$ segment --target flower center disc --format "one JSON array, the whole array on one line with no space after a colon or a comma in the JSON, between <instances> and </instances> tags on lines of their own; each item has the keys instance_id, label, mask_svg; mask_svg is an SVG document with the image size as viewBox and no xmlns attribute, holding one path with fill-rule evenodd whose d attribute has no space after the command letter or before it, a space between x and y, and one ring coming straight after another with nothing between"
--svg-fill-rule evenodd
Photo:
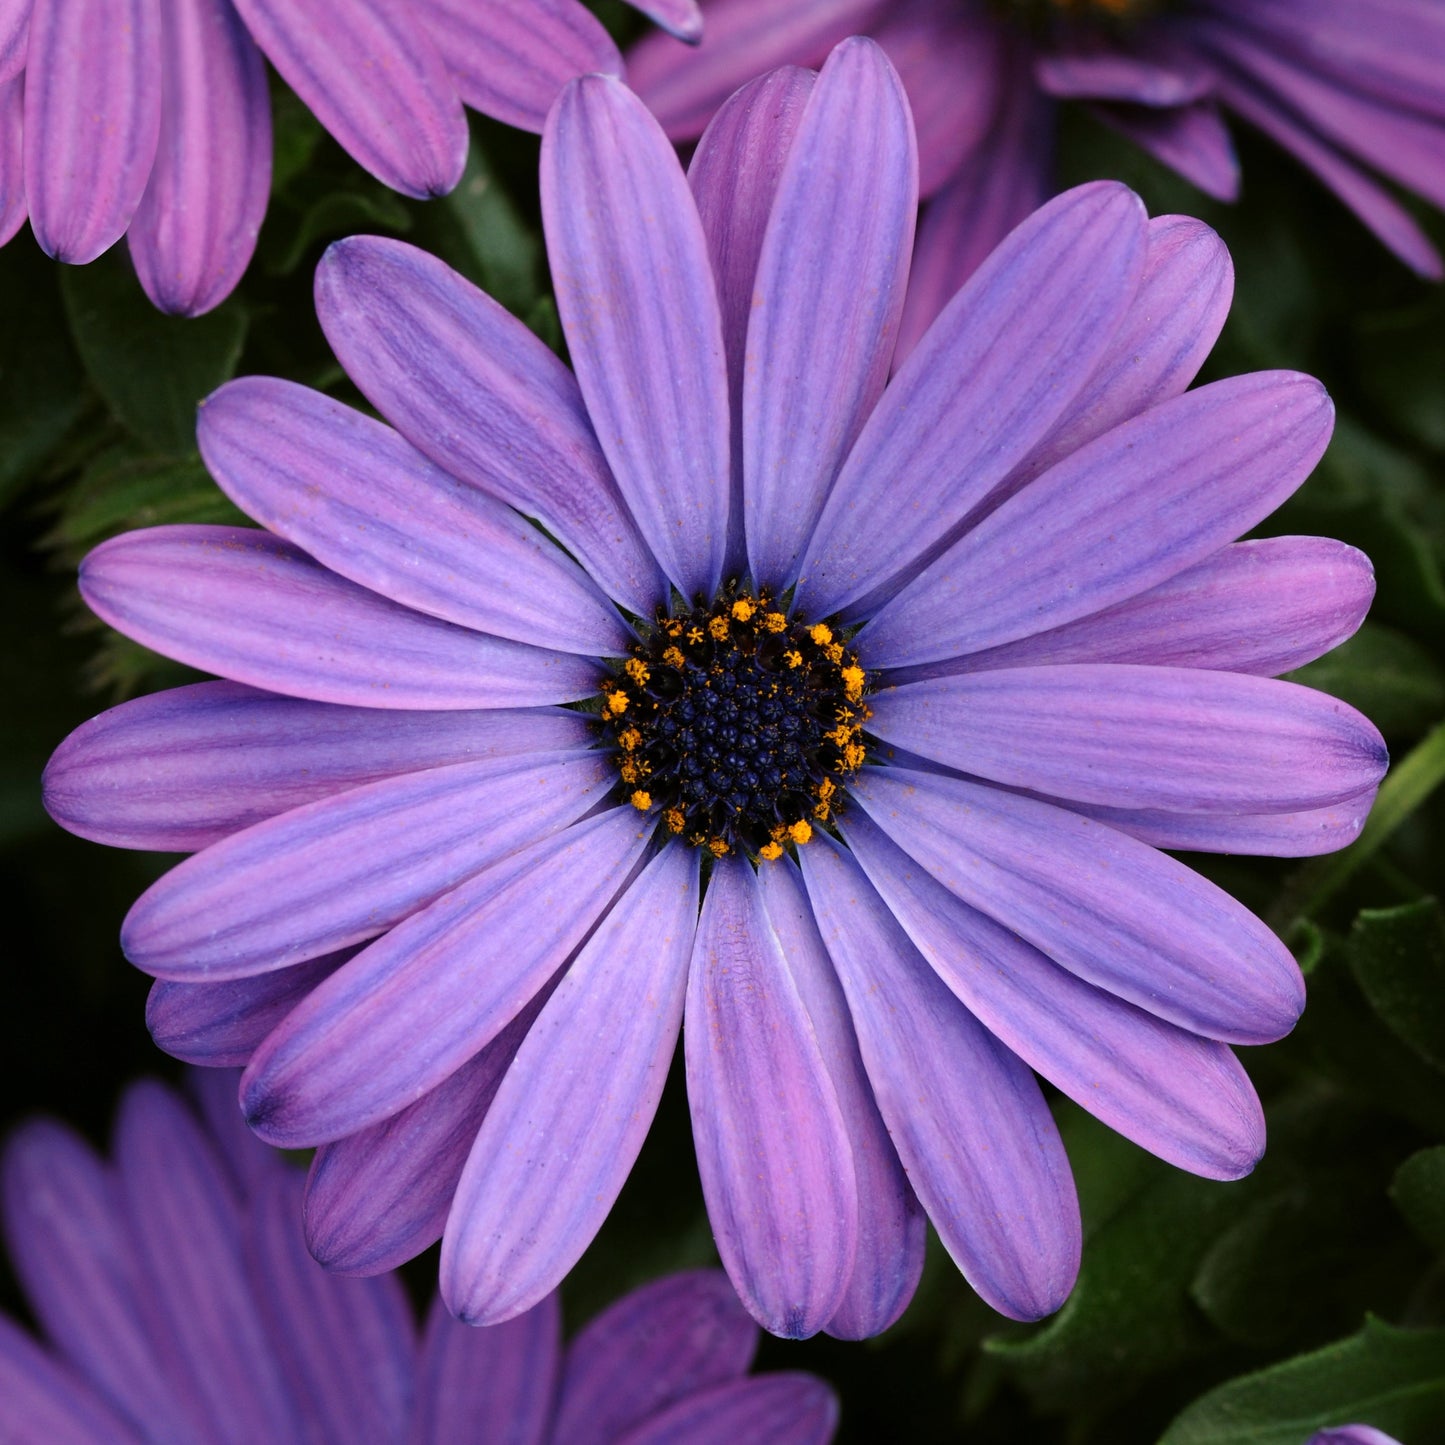
<instances>
[{"instance_id":1,"label":"flower center disc","mask_svg":"<svg viewBox=\"0 0 1445 1445\"><path fill-rule=\"evenodd\" d=\"M787 845L807 843L816 824L828 821L841 804L840 783L863 763L866 672L829 625L790 621L768 598L730 589L710 604L673 616L662 615L601 690L604 734L616 751L619 773L632 805L642 811L659 810L665 829L720 857L735 851L776 859Z\"/></svg>"}]
</instances>

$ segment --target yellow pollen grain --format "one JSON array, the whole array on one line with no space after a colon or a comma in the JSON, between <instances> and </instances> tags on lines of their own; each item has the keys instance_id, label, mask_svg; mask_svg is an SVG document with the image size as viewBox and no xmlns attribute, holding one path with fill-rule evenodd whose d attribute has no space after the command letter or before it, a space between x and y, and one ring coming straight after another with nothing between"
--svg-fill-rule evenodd
<instances>
[{"instance_id":1,"label":"yellow pollen grain","mask_svg":"<svg viewBox=\"0 0 1445 1445\"><path fill-rule=\"evenodd\" d=\"M712 637L717 640L724 640L728 635L728 620L723 617L714 617L707 623L707 630Z\"/></svg>"},{"instance_id":2,"label":"yellow pollen grain","mask_svg":"<svg viewBox=\"0 0 1445 1445\"><path fill-rule=\"evenodd\" d=\"M704 638L704 631L699 627L695 625L687 630L686 639L690 645L696 645L701 643Z\"/></svg>"},{"instance_id":3,"label":"yellow pollen grain","mask_svg":"<svg viewBox=\"0 0 1445 1445\"><path fill-rule=\"evenodd\" d=\"M774 842L770 842L759 849L759 856L770 861L774 861L782 856L783 850L780 844Z\"/></svg>"},{"instance_id":4,"label":"yellow pollen grain","mask_svg":"<svg viewBox=\"0 0 1445 1445\"><path fill-rule=\"evenodd\" d=\"M681 808L675 807L666 810L664 817L666 825L671 832L675 834L681 833L685 825L685 814Z\"/></svg>"},{"instance_id":5,"label":"yellow pollen grain","mask_svg":"<svg viewBox=\"0 0 1445 1445\"><path fill-rule=\"evenodd\" d=\"M812 812L814 817L821 821L826 821L830 815L831 809L830 804L825 801L820 801L814 805Z\"/></svg>"},{"instance_id":6,"label":"yellow pollen grain","mask_svg":"<svg viewBox=\"0 0 1445 1445\"><path fill-rule=\"evenodd\" d=\"M645 685L650 677L650 670L647 664L639 658L632 658L627 661L624 669L630 678L639 686Z\"/></svg>"},{"instance_id":7,"label":"yellow pollen grain","mask_svg":"<svg viewBox=\"0 0 1445 1445\"><path fill-rule=\"evenodd\" d=\"M836 784L831 779L825 778L817 786L816 793L819 798L824 801L830 800L837 790Z\"/></svg>"},{"instance_id":8,"label":"yellow pollen grain","mask_svg":"<svg viewBox=\"0 0 1445 1445\"><path fill-rule=\"evenodd\" d=\"M618 741L625 751L631 752L642 744L642 735L636 728L630 727L619 734Z\"/></svg>"},{"instance_id":9,"label":"yellow pollen grain","mask_svg":"<svg viewBox=\"0 0 1445 1445\"><path fill-rule=\"evenodd\" d=\"M784 655L785 660L790 669L795 669L801 666L803 661L801 653L796 650L788 650Z\"/></svg>"},{"instance_id":10,"label":"yellow pollen grain","mask_svg":"<svg viewBox=\"0 0 1445 1445\"><path fill-rule=\"evenodd\" d=\"M731 614L734 619L740 622L748 622L757 610L755 602L745 598L739 598L732 605Z\"/></svg>"},{"instance_id":11,"label":"yellow pollen grain","mask_svg":"<svg viewBox=\"0 0 1445 1445\"><path fill-rule=\"evenodd\" d=\"M642 775L636 762L630 758L624 758L619 766L619 772L624 782L628 784L635 784Z\"/></svg>"},{"instance_id":12,"label":"yellow pollen grain","mask_svg":"<svg viewBox=\"0 0 1445 1445\"><path fill-rule=\"evenodd\" d=\"M782 612L774 611L765 614L762 619L762 625L767 631L775 634L783 632L787 625L786 617Z\"/></svg>"},{"instance_id":13,"label":"yellow pollen grain","mask_svg":"<svg viewBox=\"0 0 1445 1445\"><path fill-rule=\"evenodd\" d=\"M708 840L707 845L710 852L717 858L721 858L727 855L730 851L728 843L721 838L714 837Z\"/></svg>"},{"instance_id":14,"label":"yellow pollen grain","mask_svg":"<svg viewBox=\"0 0 1445 1445\"><path fill-rule=\"evenodd\" d=\"M837 643L833 643L824 648L825 654L830 662L836 666L841 664L843 659L844 653L843 647Z\"/></svg>"},{"instance_id":15,"label":"yellow pollen grain","mask_svg":"<svg viewBox=\"0 0 1445 1445\"><path fill-rule=\"evenodd\" d=\"M669 618L662 623L662 630L668 636L674 638L681 636L682 632L682 624L680 620L673 618Z\"/></svg>"},{"instance_id":16,"label":"yellow pollen grain","mask_svg":"<svg viewBox=\"0 0 1445 1445\"><path fill-rule=\"evenodd\" d=\"M863 669L855 663L842 669L841 675L848 700L854 702L861 700L865 679L865 674Z\"/></svg>"},{"instance_id":17,"label":"yellow pollen grain","mask_svg":"<svg viewBox=\"0 0 1445 1445\"><path fill-rule=\"evenodd\" d=\"M628 700L624 692L618 691L606 695L606 707L612 714L619 715L625 712L628 705Z\"/></svg>"},{"instance_id":18,"label":"yellow pollen grain","mask_svg":"<svg viewBox=\"0 0 1445 1445\"><path fill-rule=\"evenodd\" d=\"M680 649L675 646L670 646L663 652L663 661L674 668L682 668L685 664L685 656Z\"/></svg>"},{"instance_id":19,"label":"yellow pollen grain","mask_svg":"<svg viewBox=\"0 0 1445 1445\"><path fill-rule=\"evenodd\" d=\"M808 634L812 641L820 647L825 646L833 640L833 635L831 630L826 624L818 623L809 628Z\"/></svg>"},{"instance_id":20,"label":"yellow pollen grain","mask_svg":"<svg viewBox=\"0 0 1445 1445\"><path fill-rule=\"evenodd\" d=\"M813 832L812 826L805 820L799 820L788 827L788 835L795 844L800 846L806 844L811 840Z\"/></svg>"},{"instance_id":21,"label":"yellow pollen grain","mask_svg":"<svg viewBox=\"0 0 1445 1445\"><path fill-rule=\"evenodd\" d=\"M633 807L642 812L648 811L652 805L651 795L645 790L640 789L633 792L630 797L630 801Z\"/></svg>"},{"instance_id":22,"label":"yellow pollen grain","mask_svg":"<svg viewBox=\"0 0 1445 1445\"><path fill-rule=\"evenodd\" d=\"M863 745L858 743L851 743L844 751L844 761L848 770L855 771L862 766L866 754Z\"/></svg>"}]
</instances>

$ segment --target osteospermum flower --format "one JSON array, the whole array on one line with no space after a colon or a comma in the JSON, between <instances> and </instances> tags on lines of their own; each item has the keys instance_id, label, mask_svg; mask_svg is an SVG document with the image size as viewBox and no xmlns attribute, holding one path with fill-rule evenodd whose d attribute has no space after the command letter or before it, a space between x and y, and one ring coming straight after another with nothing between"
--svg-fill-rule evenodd
<instances>
[{"instance_id":1,"label":"osteospermum flower","mask_svg":"<svg viewBox=\"0 0 1445 1445\"><path fill-rule=\"evenodd\" d=\"M923 193L938 193L923 222L902 350L906 350L1002 236L1051 193L1053 106L1060 98L1087 102L1095 113L1212 196L1231 201L1238 191L1238 169L1221 106L1263 131L1317 175L1393 252L1423 276L1440 277L1441 257L1408 212L1369 174L1372 170L1445 207L1445 10L1433 0L802 0L707 0L703 42L694 50L658 33L644 38L628 55L628 78L676 140L694 139L726 96L759 73L785 63L815 66L838 40L854 32L871 34L900 69L918 121Z\"/></svg>"},{"instance_id":2,"label":"osteospermum flower","mask_svg":"<svg viewBox=\"0 0 1445 1445\"><path fill-rule=\"evenodd\" d=\"M899 79L871 40L842 44L819 76L785 70L741 92L719 115L685 178L655 119L616 81L590 76L566 89L543 135L542 212L574 376L519 323L433 258L396 242L356 237L331 248L317 273L317 310L337 356L393 429L292 383L255 377L225 386L202 406L199 445L218 483L267 530L171 526L112 539L82 564L81 591L96 614L144 644L226 678L127 703L79 729L49 764L47 806L72 831L122 846L198 850L140 898L122 928L127 957L157 978L148 1021L163 1047L200 1063L248 1063L240 1098L255 1131L278 1146L320 1145L307 1190L307 1236L321 1261L348 1272L387 1268L442 1236L442 1294L463 1319L496 1322L531 1307L567 1272L612 1207L653 1116L681 1024L701 1183L724 1264L756 1319L781 1334L875 1334L907 1304L921 1267L925 1211L973 1285L1005 1314L1036 1318L1061 1304L1078 1268L1079 1216L1069 1167L1033 1069L1162 1158L1213 1178L1247 1173L1264 1145L1259 1105L1228 1045L1279 1038L1303 1005L1300 972L1283 945L1239 904L1159 848L1305 855L1342 846L1359 830L1386 759L1377 732L1337 700L1275 679L1353 631L1373 590L1368 561L1346 545L1308 537L1234 543L1302 482L1327 444L1332 407L1313 379L1271 371L1186 391L1228 308L1229 261L1209 229L1177 216L1150 221L1125 187L1101 182L1063 195L1011 234L885 388L908 269L916 193L914 133Z\"/></svg>"},{"instance_id":3,"label":"osteospermum flower","mask_svg":"<svg viewBox=\"0 0 1445 1445\"><path fill-rule=\"evenodd\" d=\"M0 1161L5 1232L15 1269L45 1338L41 1341L0 1315L0 1390L8 1445L446 1445L733 1445L827 1445L836 1422L837 1404L824 1382L800 1373L747 1377L758 1334L721 1272L702 1270L668 1276L632 1292L598 1316L564 1349L556 1295L495 1330L471 1330L453 1320L437 1300L419 1333L399 1277L347 1279L325 1274L307 1254L297 1219L302 1176L248 1136L230 1103L233 1080L215 1073L198 1086L199 1111L159 1082L135 1083L122 1098L110 1162L58 1121L31 1121L11 1138Z\"/></svg>"},{"instance_id":4,"label":"osteospermum flower","mask_svg":"<svg viewBox=\"0 0 1445 1445\"><path fill-rule=\"evenodd\" d=\"M419 198L450 192L462 174L469 137L462 102L508 123L537 131L564 82L587 71L621 72L620 56L598 21L576 0L0 0L0 245L9 240L28 216L41 248L63 262L89 263L125 234L146 293L161 310L196 316L229 296L250 261L271 186L271 125L264 56L359 164L391 188ZM638 0L638 7L680 35L697 35L696 0Z\"/></svg>"}]
</instances>

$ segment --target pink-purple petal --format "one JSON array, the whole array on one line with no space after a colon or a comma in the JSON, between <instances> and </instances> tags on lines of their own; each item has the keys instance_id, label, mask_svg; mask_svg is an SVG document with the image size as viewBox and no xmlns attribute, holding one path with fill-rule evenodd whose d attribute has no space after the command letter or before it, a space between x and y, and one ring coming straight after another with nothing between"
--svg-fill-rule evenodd
<instances>
[{"instance_id":1,"label":"pink-purple petal","mask_svg":"<svg viewBox=\"0 0 1445 1445\"><path fill-rule=\"evenodd\" d=\"M804 1339L823 1327L842 1303L856 1256L858 1202L847 1129L819 1042L763 905L754 870L742 860L724 859L714 866L701 917L689 976L685 1046L689 1100L699 1172L719 1255L750 1312L771 1333Z\"/></svg>"},{"instance_id":2,"label":"pink-purple petal","mask_svg":"<svg viewBox=\"0 0 1445 1445\"><path fill-rule=\"evenodd\" d=\"M924 1261L926 1219L910 1186L878 1108L865 1070L842 988L823 944L801 876L791 860L784 859L759 868L759 883L767 915L780 943L786 964L812 1023L840 1105L853 1160L858 1200L858 1240L853 1270L840 1304L824 1328L838 1339L865 1339L881 1333L902 1314L917 1287Z\"/></svg>"},{"instance_id":3,"label":"pink-purple petal","mask_svg":"<svg viewBox=\"0 0 1445 1445\"><path fill-rule=\"evenodd\" d=\"M281 1147L307 1147L343 1138L398 1112L446 1079L498 1035L555 975L624 885L648 839L634 810L622 807L589 819L513 854L407 919L313 991L257 1050L242 1081L242 1103L253 1130Z\"/></svg>"},{"instance_id":4,"label":"pink-purple petal","mask_svg":"<svg viewBox=\"0 0 1445 1445\"><path fill-rule=\"evenodd\" d=\"M542 208L557 302L577 378L604 453L633 516L664 572L685 596L713 593L721 578L727 542L730 493L730 416L719 304L700 219L675 154L653 117L620 81L591 75L569 85L551 115L543 140L541 168Z\"/></svg>"},{"instance_id":5,"label":"pink-purple petal","mask_svg":"<svg viewBox=\"0 0 1445 1445\"><path fill-rule=\"evenodd\" d=\"M441 1290L451 1310L469 1324L493 1325L528 1309L557 1286L599 1230L629 1174L660 1100L681 1022L699 892L697 851L675 842L662 850L624 892L570 966L526 1038L499 1088L463 1170L442 1242Z\"/></svg>"},{"instance_id":6,"label":"pink-purple petal","mask_svg":"<svg viewBox=\"0 0 1445 1445\"><path fill-rule=\"evenodd\" d=\"M756 1442L760 1445L826 1445L833 1437L839 1418L839 1404L831 1388L816 1376L775 1371L762 1376L730 1382L685 1398L617 1439L615 1445L736 1445L740 1441Z\"/></svg>"},{"instance_id":7,"label":"pink-purple petal","mask_svg":"<svg viewBox=\"0 0 1445 1445\"><path fill-rule=\"evenodd\" d=\"M523 7L510 0L412 0L415 11L440 51L461 98L468 105L507 124L540 134L550 107L570 79L586 73L622 74L621 54L600 22L577 0L531 0Z\"/></svg>"},{"instance_id":8,"label":"pink-purple petal","mask_svg":"<svg viewBox=\"0 0 1445 1445\"><path fill-rule=\"evenodd\" d=\"M192 317L207 312L229 295L250 262L270 193L272 138L269 95L263 58L228 0L168 0L161 29L162 106L158 144L147 187L128 232L129 249L138 276L149 297L163 311Z\"/></svg>"},{"instance_id":9,"label":"pink-purple petal","mask_svg":"<svg viewBox=\"0 0 1445 1445\"><path fill-rule=\"evenodd\" d=\"M1015 1319L1037 1319L1058 1309L1072 1288L1080 1257L1081 1229L1072 1176L1055 1126L1029 1068L994 1040L927 966L850 856L824 836L802 850L803 873L824 940L842 982L873 1091L910 1181L944 1244L974 1289L994 1308Z\"/></svg>"},{"instance_id":10,"label":"pink-purple petal","mask_svg":"<svg viewBox=\"0 0 1445 1445\"><path fill-rule=\"evenodd\" d=\"M1035 81L1043 91L1057 98L1111 100L1151 107L1176 107L1201 99L1209 93L1212 77L1206 64L1187 52L1165 59L1145 54L1134 54L1103 39L1089 44L1082 32L1070 38L1070 43L1054 52L1038 54L1033 65Z\"/></svg>"},{"instance_id":11,"label":"pink-purple petal","mask_svg":"<svg viewBox=\"0 0 1445 1445\"><path fill-rule=\"evenodd\" d=\"M1210 99L1171 109L1100 103L1088 107L1097 117L1216 200L1231 202L1239 198L1240 170L1232 139L1215 102Z\"/></svg>"},{"instance_id":12,"label":"pink-purple petal","mask_svg":"<svg viewBox=\"0 0 1445 1445\"><path fill-rule=\"evenodd\" d=\"M232 0L251 34L281 76L354 159L386 185L416 198L445 194L461 179L468 143L466 116L439 51L408 5L397 5L388 0L329 0L325 6L296 5L293 0Z\"/></svg>"},{"instance_id":13,"label":"pink-purple petal","mask_svg":"<svg viewBox=\"0 0 1445 1445\"><path fill-rule=\"evenodd\" d=\"M552 1438L560 1445L608 1445L679 1400L745 1376L757 1348L758 1332L725 1275L715 1269L674 1273L636 1289L601 1312L580 1331L567 1350Z\"/></svg>"},{"instance_id":14,"label":"pink-purple petal","mask_svg":"<svg viewBox=\"0 0 1445 1445\"><path fill-rule=\"evenodd\" d=\"M870 731L889 743L980 778L1052 796L1107 806L1185 812L1295 812L1335 805L1379 784L1389 759L1379 732L1353 708L1329 695L1288 682L1204 669L1108 664L1067 664L997 669L886 688L873 697Z\"/></svg>"},{"instance_id":15,"label":"pink-purple petal","mask_svg":"<svg viewBox=\"0 0 1445 1445\"><path fill-rule=\"evenodd\" d=\"M6 1317L0 1315L0 1398L4 1401L7 1436L18 1445L146 1445L142 1437L95 1392L83 1376L41 1346Z\"/></svg>"},{"instance_id":16,"label":"pink-purple petal","mask_svg":"<svg viewBox=\"0 0 1445 1445\"><path fill-rule=\"evenodd\" d=\"M596 662L475 632L420 614L339 577L287 543L256 529L209 526L166 526L123 534L94 549L80 565L80 590L90 609L120 632L165 655L238 682L317 701L394 708L516 707L573 700L595 691L598 675Z\"/></svg>"},{"instance_id":17,"label":"pink-purple petal","mask_svg":"<svg viewBox=\"0 0 1445 1445\"><path fill-rule=\"evenodd\" d=\"M624 652L630 635L601 590L540 531L503 503L440 470L392 429L310 388L274 378L250 377L228 383L201 404L196 435L206 465L222 488L248 514L337 574L393 601L466 628L542 647L593 655Z\"/></svg>"},{"instance_id":18,"label":"pink-purple petal","mask_svg":"<svg viewBox=\"0 0 1445 1445\"><path fill-rule=\"evenodd\" d=\"M607 592L639 615L650 615L666 589L607 468L573 375L553 353L516 318L433 256L398 241L364 236L333 243L318 266L315 289L318 318L337 357L365 396L415 447L445 471L541 521L582 563Z\"/></svg>"},{"instance_id":19,"label":"pink-purple petal","mask_svg":"<svg viewBox=\"0 0 1445 1445\"><path fill-rule=\"evenodd\" d=\"M79 265L93 260L121 237L140 203L156 152L161 112L161 0L37 0L30 20L25 92L25 186L32 229L42 249L59 260Z\"/></svg>"},{"instance_id":20,"label":"pink-purple petal","mask_svg":"<svg viewBox=\"0 0 1445 1445\"><path fill-rule=\"evenodd\" d=\"M190 981L238 978L287 966L373 937L530 841L564 828L600 799L616 779L601 753L543 754L459 764L391 778L306 805L231 836L175 867L136 901L122 926L122 945L132 963L157 976Z\"/></svg>"},{"instance_id":21,"label":"pink-purple petal","mask_svg":"<svg viewBox=\"0 0 1445 1445\"><path fill-rule=\"evenodd\" d=\"M915 946L964 1005L1000 1041L1080 1105L1141 1146L1180 1167L1211 1178L1236 1179L1250 1171L1264 1150L1264 1116L1247 1075L1226 1045L1191 1034L1074 977L1000 925L963 903L904 854L865 815L853 814L845 828L849 847Z\"/></svg>"},{"instance_id":22,"label":"pink-purple petal","mask_svg":"<svg viewBox=\"0 0 1445 1445\"><path fill-rule=\"evenodd\" d=\"M32 0L0 0L0 86L22 72L26 62L28 37Z\"/></svg>"},{"instance_id":23,"label":"pink-purple petal","mask_svg":"<svg viewBox=\"0 0 1445 1445\"><path fill-rule=\"evenodd\" d=\"M0 246L6 244L18 231L27 217L27 210L24 174L24 74L20 73L0 83Z\"/></svg>"},{"instance_id":24,"label":"pink-purple petal","mask_svg":"<svg viewBox=\"0 0 1445 1445\"><path fill-rule=\"evenodd\" d=\"M521 754L581 750L592 738L586 717L560 708L425 711L346 707L287 697L228 682L208 682L180 687L123 703L82 724L55 750L42 779L43 802L53 818L69 831L110 846L176 852L196 851L265 819L334 794L400 774Z\"/></svg>"},{"instance_id":25,"label":"pink-purple petal","mask_svg":"<svg viewBox=\"0 0 1445 1445\"><path fill-rule=\"evenodd\" d=\"M870 667L932 662L1027 637L1129 599L1200 561L1268 515L1300 485L1325 450L1333 425L1333 404L1318 382L1295 372L1260 372L1213 383L1166 402L1106 433L1050 469L964 535L886 604L858 637Z\"/></svg>"},{"instance_id":26,"label":"pink-purple petal","mask_svg":"<svg viewBox=\"0 0 1445 1445\"><path fill-rule=\"evenodd\" d=\"M703 16L697 0L630 0L635 8L653 20L671 35L687 42L697 42L703 34Z\"/></svg>"},{"instance_id":27,"label":"pink-purple petal","mask_svg":"<svg viewBox=\"0 0 1445 1445\"><path fill-rule=\"evenodd\" d=\"M1102 358L1138 287L1145 252L1145 214L1137 196L1116 183L1099 181L1060 195L1013 232L954 299L902 367L870 418L829 496L801 566L795 602L812 616L832 613L894 581L940 544L952 527L1043 439Z\"/></svg>"},{"instance_id":28,"label":"pink-purple petal","mask_svg":"<svg viewBox=\"0 0 1445 1445\"><path fill-rule=\"evenodd\" d=\"M825 496L885 385L905 293L918 193L916 150L903 86L881 51L867 38L854 38L835 49L814 86L783 169L759 259L747 341L741 401L746 544L751 576L780 591L790 585Z\"/></svg>"},{"instance_id":29,"label":"pink-purple petal","mask_svg":"<svg viewBox=\"0 0 1445 1445\"><path fill-rule=\"evenodd\" d=\"M1181 863L1131 837L1059 806L968 781L896 767L869 771L852 789L868 814L894 842L961 900L995 920L1070 972L1187 1030L1227 1042L1254 1044L1274 1041L1290 1030L1304 1005L1304 989L1298 966L1282 943L1237 901Z\"/></svg>"}]
</instances>

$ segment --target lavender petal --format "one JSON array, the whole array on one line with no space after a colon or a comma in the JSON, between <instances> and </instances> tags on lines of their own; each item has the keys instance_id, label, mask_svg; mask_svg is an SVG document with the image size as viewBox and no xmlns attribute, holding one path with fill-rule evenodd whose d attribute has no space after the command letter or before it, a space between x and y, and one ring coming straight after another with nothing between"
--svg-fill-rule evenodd
<instances>
[{"instance_id":1,"label":"lavender petal","mask_svg":"<svg viewBox=\"0 0 1445 1445\"><path fill-rule=\"evenodd\" d=\"M783 1442L787 1445L827 1445L837 1428L839 1404L830 1387L813 1375L776 1372L754 1378L734 1381L685 1398L616 1440L618 1445L736 1445L737 1440Z\"/></svg>"},{"instance_id":2,"label":"lavender petal","mask_svg":"<svg viewBox=\"0 0 1445 1445\"><path fill-rule=\"evenodd\" d=\"M0 1315L0 1396L5 1402L7 1432L15 1442L42 1442L46 1445L144 1445L143 1438L103 1401L80 1374L52 1355L5 1317Z\"/></svg>"}]
</instances>

